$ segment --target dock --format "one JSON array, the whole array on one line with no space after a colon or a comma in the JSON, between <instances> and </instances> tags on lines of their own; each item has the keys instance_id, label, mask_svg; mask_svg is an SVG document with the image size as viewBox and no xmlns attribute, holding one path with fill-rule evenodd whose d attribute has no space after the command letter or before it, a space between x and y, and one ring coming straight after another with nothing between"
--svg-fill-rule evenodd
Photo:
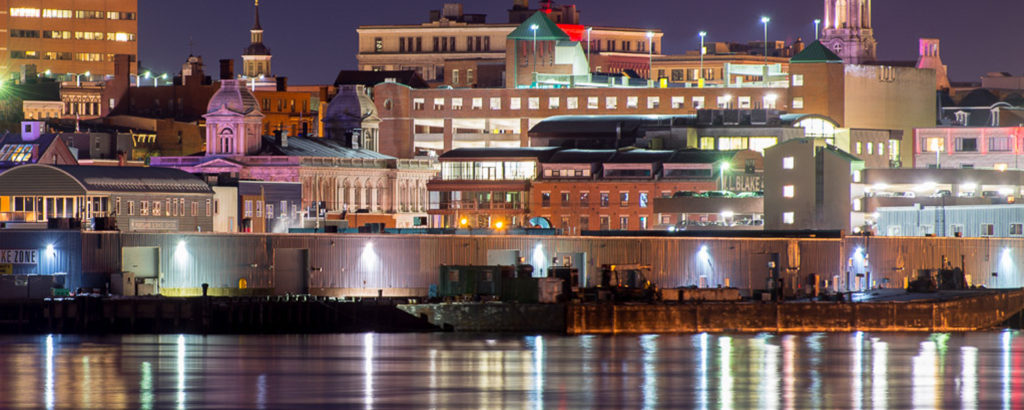
<instances>
[{"instance_id":1,"label":"dock","mask_svg":"<svg viewBox=\"0 0 1024 410\"><path fill-rule=\"evenodd\" d=\"M590 334L696 333L703 332L835 332L868 331L956 332L988 330L1015 324L1019 327L1024 309L1024 289L1008 290L972 290L917 294L898 290L873 291L855 295L852 302L791 301L783 302L756 302L618 303L521 304L507 303L458 303L399 305L400 309L442 328L468 332L545 332L575 335Z\"/></svg>"}]
</instances>

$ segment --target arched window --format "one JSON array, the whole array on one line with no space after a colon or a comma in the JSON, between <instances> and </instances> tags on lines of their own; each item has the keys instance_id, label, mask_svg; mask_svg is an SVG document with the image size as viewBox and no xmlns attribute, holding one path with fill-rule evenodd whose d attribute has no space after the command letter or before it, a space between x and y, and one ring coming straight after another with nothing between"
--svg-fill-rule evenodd
<instances>
[{"instance_id":1,"label":"arched window","mask_svg":"<svg viewBox=\"0 0 1024 410\"><path fill-rule=\"evenodd\" d=\"M812 138L823 138L827 139L829 143L834 143L837 126L834 122L826 118L818 116L809 116L794 122L794 127L805 129L805 136Z\"/></svg>"}]
</instances>

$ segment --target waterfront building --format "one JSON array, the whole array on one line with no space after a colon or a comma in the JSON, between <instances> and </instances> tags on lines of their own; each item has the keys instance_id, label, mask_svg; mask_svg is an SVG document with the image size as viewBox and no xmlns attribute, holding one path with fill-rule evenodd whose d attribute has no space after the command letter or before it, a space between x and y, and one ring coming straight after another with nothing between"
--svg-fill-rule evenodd
<instances>
[{"instance_id":1,"label":"waterfront building","mask_svg":"<svg viewBox=\"0 0 1024 410\"><path fill-rule=\"evenodd\" d=\"M101 79L116 72L114 56L120 54L128 56L130 73L136 73L138 49L138 0L110 0L101 2L53 0L1 0L0 5L0 26L5 28L0 34L0 66L5 74L2 80L10 80L26 65L34 66L34 71L65 81Z\"/></svg>"},{"instance_id":2,"label":"waterfront building","mask_svg":"<svg viewBox=\"0 0 1024 410\"><path fill-rule=\"evenodd\" d=\"M646 73L649 67L648 48L656 56L661 49L662 31L654 29L590 26L580 24L575 6L554 6L545 1L539 9L530 9L527 2L517 1L509 13L509 23L487 23L484 15L463 13L462 4L446 2L441 10L432 13L431 21L420 24L392 25L365 25L358 28L359 45L357 59L358 69L368 71L414 70L434 85L444 84L456 87L476 84L481 67L465 65L468 60L485 64L506 61L514 48L527 55L528 49L532 50L531 41L520 40L518 45L507 38L512 32L538 13L544 15L574 42L586 42L584 46L591 58L587 72L620 73L628 69ZM538 36L538 46L553 46L543 41ZM451 61L461 61L458 66L445 67ZM484 82L489 85L496 82Z\"/></svg>"},{"instance_id":3,"label":"waterfront building","mask_svg":"<svg viewBox=\"0 0 1024 410\"><path fill-rule=\"evenodd\" d=\"M996 206L1016 203L1024 191L1024 171L1010 169L934 168L906 168L902 169L864 169L860 176L861 181L853 185L855 213L861 211L866 225L871 226L879 221L881 209L886 208L914 207L925 210L930 207L975 206L981 216L985 206ZM908 230L905 226L897 233L890 234L885 227L880 226L874 231L880 235L921 236L931 234L942 236L953 236L948 223L931 219L924 219L916 225L919 229Z\"/></svg>"},{"instance_id":4,"label":"waterfront building","mask_svg":"<svg viewBox=\"0 0 1024 410\"><path fill-rule=\"evenodd\" d=\"M12 168L0 174L0 217L8 228L25 225L45 228L50 219L73 220L64 228L72 228L78 224L87 229L150 232L210 232L213 228L213 192L205 182L187 173L167 168L75 166L60 165L28 164Z\"/></svg>"},{"instance_id":5,"label":"waterfront building","mask_svg":"<svg viewBox=\"0 0 1024 410\"><path fill-rule=\"evenodd\" d=\"M592 230L648 230L689 220L710 222L706 216L694 211L689 218L684 210L658 216L653 209L654 198L673 196L678 193L693 195L715 190L750 191L753 197L760 188L760 154L752 151L688 151L625 149L565 149L558 147L532 147L528 148L460 148L440 155L441 173L427 185L431 195L430 214L432 227L473 228L547 227L561 229L566 235Z\"/></svg>"},{"instance_id":6,"label":"waterfront building","mask_svg":"<svg viewBox=\"0 0 1024 410\"><path fill-rule=\"evenodd\" d=\"M877 231L879 235L890 236L937 236L979 238L1011 238L1024 236L1024 205L1012 204L986 205L930 205L918 204L914 206L877 207Z\"/></svg>"},{"instance_id":7,"label":"waterfront building","mask_svg":"<svg viewBox=\"0 0 1024 410\"><path fill-rule=\"evenodd\" d=\"M346 214L360 212L382 215L390 227L408 227L425 224L426 208L426 183L436 172L433 161L426 159L398 159L332 139L289 136L283 133L278 136L261 136L260 127L263 115L257 99L242 80L222 80L220 89L210 100L206 117L206 153L202 155L174 157L156 157L151 159L151 166L178 168L194 174L211 176L226 175L242 180L302 183L302 214L312 217L340 218Z\"/></svg>"},{"instance_id":8,"label":"waterfront building","mask_svg":"<svg viewBox=\"0 0 1024 410\"><path fill-rule=\"evenodd\" d=\"M1021 169L1024 165L1020 158L1024 151L1024 129L1019 126L946 126L942 127L920 128L914 130L914 168L970 168L993 169L1003 171L1010 169Z\"/></svg>"},{"instance_id":9,"label":"waterfront building","mask_svg":"<svg viewBox=\"0 0 1024 410\"><path fill-rule=\"evenodd\" d=\"M24 121L21 125L20 134L6 134L0 137L0 171L20 165L29 164L78 165L76 156L69 148L60 135L46 132L45 123L41 121Z\"/></svg>"},{"instance_id":10,"label":"waterfront building","mask_svg":"<svg viewBox=\"0 0 1024 410\"><path fill-rule=\"evenodd\" d=\"M852 184L858 180L857 174L863 169L863 161L856 157L831 145L820 139L802 138L787 141L766 149L764 163L764 186L765 230L838 230L849 233L857 223L852 219L854 208L852 194Z\"/></svg>"}]
</instances>

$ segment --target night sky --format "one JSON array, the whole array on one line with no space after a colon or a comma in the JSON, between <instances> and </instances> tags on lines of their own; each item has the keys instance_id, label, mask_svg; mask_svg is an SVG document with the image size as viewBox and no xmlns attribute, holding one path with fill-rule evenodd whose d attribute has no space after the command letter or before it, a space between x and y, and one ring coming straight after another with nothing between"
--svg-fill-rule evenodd
<instances>
[{"instance_id":1,"label":"night sky","mask_svg":"<svg viewBox=\"0 0 1024 410\"><path fill-rule=\"evenodd\" d=\"M1024 62L1024 44L1015 30L1017 16L1024 15L1024 0L875 0L873 4L874 26L880 60L916 60L918 37L939 37L942 41L942 56L953 81L975 81L985 72L1004 71L1021 75ZM355 68L356 26L363 24L406 24L426 22L429 10L440 8L442 0L261 0L261 17L265 43L273 52L273 70L276 75L288 76L290 84L316 84L331 83L339 70ZM763 15L770 16L769 39L813 38L813 20L823 15L822 0L578 0L582 23L589 25L660 28L665 32L663 47L670 54L698 48L698 30L707 30L709 41L758 41L763 35L759 19ZM209 74L216 76L218 58L236 58L236 72L241 70L240 54L249 41L248 29L252 26L252 0L140 0L139 5L139 51L141 64L158 72L178 72L189 52L190 36L194 44L194 53L203 57ZM463 0L465 13L487 13L489 23L505 23L512 0Z\"/></svg>"}]
</instances>

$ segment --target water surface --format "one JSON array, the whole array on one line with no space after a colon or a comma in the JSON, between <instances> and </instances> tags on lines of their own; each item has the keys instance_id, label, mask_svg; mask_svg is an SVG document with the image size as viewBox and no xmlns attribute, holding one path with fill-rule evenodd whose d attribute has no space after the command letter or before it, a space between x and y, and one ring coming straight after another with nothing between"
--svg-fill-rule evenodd
<instances>
[{"instance_id":1,"label":"water surface","mask_svg":"<svg viewBox=\"0 0 1024 410\"><path fill-rule=\"evenodd\" d=\"M1007 331L958 334L855 333L835 334L713 334L617 336L499 336L456 334L359 334L291 336L212 336L178 335L97 337L81 336L0 336L0 407L87 408L188 408L199 407L286 408L307 405L372 408L668 408L933 408L940 407L1001 409L1024 408L1024 337Z\"/></svg>"}]
</instances>

